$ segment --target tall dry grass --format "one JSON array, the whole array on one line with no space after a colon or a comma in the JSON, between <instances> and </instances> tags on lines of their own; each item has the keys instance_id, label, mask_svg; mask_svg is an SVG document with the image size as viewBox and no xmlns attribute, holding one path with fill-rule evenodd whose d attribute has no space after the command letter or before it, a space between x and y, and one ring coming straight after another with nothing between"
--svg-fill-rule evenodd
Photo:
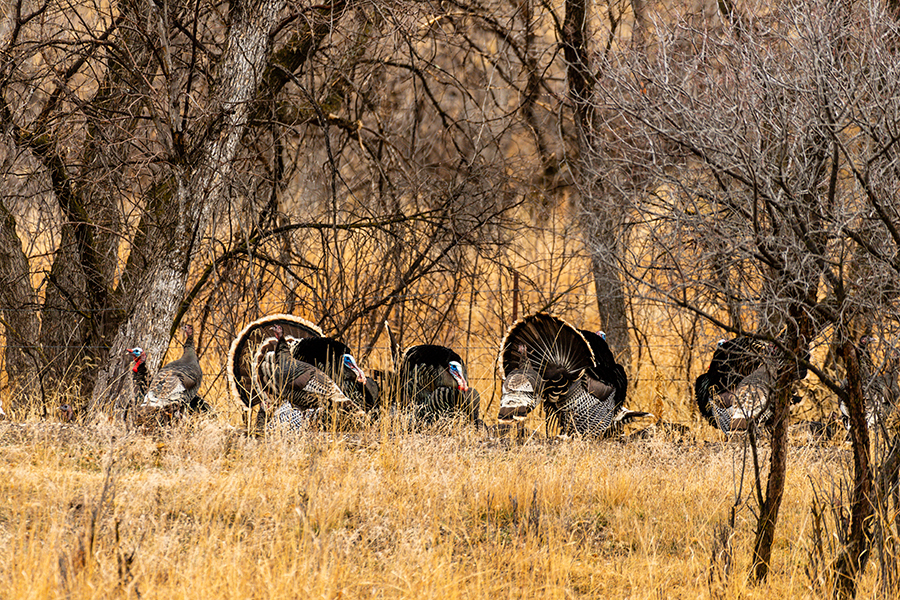
<instances>
[{"instance_id":1,"label":"tall dry grass","mask_svg":"<svg viewBox=\"0 0 900 600\"><path fill-rule=\"evenodd\" d=\"M770 583L758 588L745 582L754 522L750 502L738 507L731 579L711 578L711 557L717 549L716 534L732 507L741 455L740 442L725 443L702 429L700 439L672 440L660 434L625 444L616 441L551 443L535 439L522 445L489 438L465 426L444 432L400 433L383 424L350 434L311 433L291 438L250 439L218 421L202 418L152 435L130 432L108 424L71 427L46 423L0 424L0 557L0 598L633 598L809 598L821 593L806 575L811 526L811 481L825 481L840 464L841 447L796 447L793 452ZM875 588L872 575L863 580L861 598Z\"/></svg>"}]
</instances>

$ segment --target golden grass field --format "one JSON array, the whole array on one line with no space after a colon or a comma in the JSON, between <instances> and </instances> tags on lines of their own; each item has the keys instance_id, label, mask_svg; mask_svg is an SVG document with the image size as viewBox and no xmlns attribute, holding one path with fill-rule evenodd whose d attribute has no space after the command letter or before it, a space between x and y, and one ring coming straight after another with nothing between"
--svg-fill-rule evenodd
<instances>
[{"instance_id":1,"label":"golden grass field","mask_svg":"<svg viewBox=\"0 0 900 600\"><path fill-rule=\"evenodd\" d=\"M850 450L841 444L793 446L770 580L757 588L746 582L755 519L747 503L739 507L733 543L735 568L727 581L711 569L717 529L727 519L734 497L742 449L740 440L725 441L708 427L694 427L694 438L671 439L662 433L630 441L509 442L460 425L450 432L398 433L382 423L354 433L309 433L295 438L250 438L220 420L201 417L152 434L129 432L113 424L71 425L32 422L0 424L0 557L0 598L51 598L814 598L828 592L809 580L812 480L827 487ZM859 597L872 597L875 577L870 566Z\"/></svg>"},{"instance_id":2,"label":"golden grass field","mask_svg":"<svg viewBox=\"0 0 900 600\"><path fill-rule=\"evenodd\" d=\"M684 340L675 335L670 316L645 310L638 325L656 344L636 364L628 406L691 427L691 435L674 439L659 430L642 439L550 442L535 434L524 442L493 438L468 426L411 434L378 422L352 433L311 433L288 439L247 437L222 375L224 357L208 350L203 356L205 379L201 394L216 407L218 418L202 416L154 433L128 431L119 423L64 424L37 419L37 411L20 411L13 422L0 422L0 600L36 598L716 598L814 598L830 596L821 561L812 563L814 483L826 498L846 469L850 446L840 441L818 446L794 439L770 578L760 587L746 582L756 518L749 479L745 482L732 542L734 566L729 578L711 563L735 499L744 447L740 438L729 441L698 419L683 365ZM487 296L458 321L471 323L472 341L464 330L448 340L465 356L472 384L482 393L482 417L493 424L497 412L496 347L504 331L492 309L510 298ZM589 273L589 269L545 265L532 259L533 290L563 288L568 317L578 326L595 329L598 324L589 280L543 282L549 273ZM716 335L704 331L692 361L708 362ZM873 564L861 581L859 598L874 597L877 583ZM522 315L547 300L544 295L524 290L520 297ZM389 353L384 339L363 367L386 367ZM180 341L175 339L167 361L180 355ZM795 406L794 417L818 416ZM528 420L530 429L540 428L540 414Z\"/></svg>"}]
</instances>

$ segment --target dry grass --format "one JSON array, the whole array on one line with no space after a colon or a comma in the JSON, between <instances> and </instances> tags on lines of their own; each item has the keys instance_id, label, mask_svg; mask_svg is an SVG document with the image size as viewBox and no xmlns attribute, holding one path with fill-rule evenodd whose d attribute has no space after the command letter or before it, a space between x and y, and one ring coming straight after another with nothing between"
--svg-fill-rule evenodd
<instances>
[{"instance_id":1,"label":"dry grass","mask_svg":"<svg viewBox=\"0 0 900 600\"><path fill-rule=\"evenodd\" d=\"M69 427L42 423L0 425L0 445L3 449L0 486L0 594L2 598L508 598L816 598L805 573L810 531L811 479L822 482L836 467L842 447L794 449L770 583L756 589L745 582L754 519L747 504L739 509L734 542L735 573L727 584L708 584L716 529L729 515L741 445L711 439L681 443L658 436L625 444L616 441L509 444L460 427L452 434L396 434L379 426L354 434L311 433L294 439L251 439L218 422L206 419L174 427L155 436L130 433L110 425ZM871 575L863 583L862 598L874 588Z\"/></svg>"}]
</instances>

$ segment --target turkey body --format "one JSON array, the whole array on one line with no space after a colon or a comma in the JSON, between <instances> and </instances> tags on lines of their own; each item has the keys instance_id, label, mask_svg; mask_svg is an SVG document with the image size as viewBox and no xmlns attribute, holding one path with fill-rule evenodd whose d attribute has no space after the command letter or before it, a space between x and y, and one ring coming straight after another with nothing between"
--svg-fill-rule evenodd
<instances>
[{"instance_id":1,"label":"turkey body","mask_svg":"<svg viewBox=\"0 0 900 600\"><path fill-rule=\"evenodd\" d=\"M322 337L323 333L319 327L299 316L287 314L275 314L266 316L251 322L240 331L230 345L226 368L226 375L233 398L248 410L262 404L266 393L264 386L259 380L259 367L269 353L273 354L277 341L271 331L271 327L277 324L282 326L283 334L289 345L303 339L313 337Z\"/></svg>"},{"instance_id":2,"label":"turkey body","mask_svg":"<svg viewBox=\"0 0 900 600\"><path fill-rule=\"evenodd\" d=\"M695 397L701 414L710 424L726 433L747 429L752 423L768 425L773 415L771 402L774 394L777 374L780 362L787 359L775 346L749 337L741 336L733 339L719 341L707 372L699 376L695 382ZM806 374L805 369L798 368L794 379L802 379Z\"/></svg>"},{"instance_id":3,"label":"turkey body","mask_svg":"<svg viewBox=\"0 0 900 600\"><path fill-rule=\"evenodd\" d=\"M399 385L401 396L401 405L412 410L418 422L425 424L433 423L439 419L460 416L471 422L478 422L480 405L480 395L468 385L466 368L462 359L456 352L445 346L432 344L425 344L409 347L403 355L399 372Z\"/></svg>"},{"instance_id":4,"label":"turkey body","mask_svg":"<svg viewBox=\"0 0 900 600\"><path fill-rule=\"evenodd\" d=\"M291 354L295 359L315 366L335 381L347 397L367 412L377 411L379 404L379 388L376 382L367 376L358 365L349 347L340 341L327 337L301 338L291 346Z\"/></svg>"},{"instance_id":5,"label":"turkey body","mask_svg":"<svg viewBox=\"0 0 900 600\"><path fill-rule=\"evenodd\" d=\"M895 412L900 398L900 383L898 383L898 352L890 347L885 354L883 363L876 366L872 351L872 345L878 342L877 338L870 336L865 336L860 341L858 345L859 369L863 387L865 417L868 429L871 430ZM849 408L842 397L839 404L841 419L846 429L850 430ZM847 389L847 382L843 380L841 387Z\"/></svg>"},{"instance_id":6,"label":"turkey body","mask_svg":"<svg viewBox=\"0 0 900 600\"><path fill-rule=\"evenodd\" d=\"M291 347L284 335L282 325L278 324L271 326L277 340L274 351L267 353L264 359L259 365L259 379L270 398L266 405L267 412L275 412L273 423L286 425L293 430L308 424L325 415L332 409L352 410L357 406L326 373L312 364L294 358Z\"/></svg>"},{"instance_id":7,"label":"turkey body","mask_svg":"<svg viewBox=\"0 0 900 600\"><path fill-rule=\"evenodd\" d=\"M602 437L617 430L616 426L647 413L627 410L623 407L627 390L627 377L623 367L617 364L602 335L578 329L552 315L537 313L521 320L511 327L501 344L499 363L503 380L499 420L506 423L523 419L542 402L550 425L557 425L564 435L577 434L592 437Z\"/></svg>"},{"instance_id":8,"label":"turkey body","mask_svg":"<svg viewBox=\"0 0 900 600\"><path fill-rule=\"evenodd\" d=\"M202 381L202 372L193 342L193 329L191 325L184 325L183 329L185 336L182 356L178 359L163 366L152 379L144 401L143 406L154 408L167 408L177 405L189 406L195 399Z\"/></svg>"}]
</instances>

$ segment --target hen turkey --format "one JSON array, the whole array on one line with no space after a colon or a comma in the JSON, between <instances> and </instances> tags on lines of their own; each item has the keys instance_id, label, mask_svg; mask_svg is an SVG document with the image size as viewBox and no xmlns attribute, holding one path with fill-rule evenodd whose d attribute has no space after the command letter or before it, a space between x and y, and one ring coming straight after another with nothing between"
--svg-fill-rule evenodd
<instances>
[{"instance_id":1,"label":"hen turkey","mask_svg":"<svg viewBox=\"0 0 900 600\"><path fill-rule=\"evenodd\" d=\"M196 403L196 396L202 382L202 372L194 345L193 336L193 327L189 324L185 324L182 328L185 335L182 357L163 366L152 378L143 405L154 409L167 408L176 405L190 406L192 402Z\"/></svg>"}]
</instances>

